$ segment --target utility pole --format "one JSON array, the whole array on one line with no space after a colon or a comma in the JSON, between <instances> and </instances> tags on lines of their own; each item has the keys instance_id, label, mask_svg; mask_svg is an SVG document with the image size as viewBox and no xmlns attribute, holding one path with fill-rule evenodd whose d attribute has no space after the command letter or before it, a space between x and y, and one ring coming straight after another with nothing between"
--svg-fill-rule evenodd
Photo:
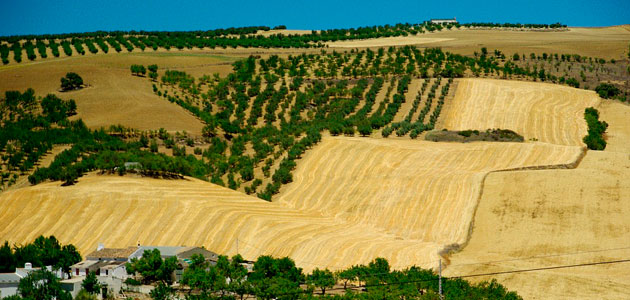
<instances>
[{"instance_id":1,"label":"utility pole","mask_svg":"<svg viewBox=\"0 0 630 300\"><path fill-rule=\"evenodd\" d=\"M439 296L440 300L443 300L444 298L442 291L442 274L441 276L442 267L441 258L439 261Z\"/></svg>"}]
</instances>

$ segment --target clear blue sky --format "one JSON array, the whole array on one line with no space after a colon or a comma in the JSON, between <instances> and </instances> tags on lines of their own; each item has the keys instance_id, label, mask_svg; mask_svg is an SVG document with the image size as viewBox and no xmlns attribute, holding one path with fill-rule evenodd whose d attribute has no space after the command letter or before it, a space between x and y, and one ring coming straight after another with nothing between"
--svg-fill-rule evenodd
<instances>
[{"instance_id":1,"label":"clear blue sky","mask_svg":"<svg viewBox=\"0 0 630 300\"><path fill-rule=\"evenodd\" d=\"M2 0L0 4L0 35L82 32L101 30L196 30L259 25L273 26L282 24L291 29L326 29L402 23L416 23L433 18L457 17L460 22L562 23L571 26L606 26L630 23L630 0L608 0L596 1L574 0L529 0L511 1L507 0L455 1L438 0L426 1L404 1L398 0L364 1L318 0L268 1L258 0L212 1L142 0L138 1L102 0L69 1L65 0L46 1L42 0Z\"/></svg>"}]
</instances>

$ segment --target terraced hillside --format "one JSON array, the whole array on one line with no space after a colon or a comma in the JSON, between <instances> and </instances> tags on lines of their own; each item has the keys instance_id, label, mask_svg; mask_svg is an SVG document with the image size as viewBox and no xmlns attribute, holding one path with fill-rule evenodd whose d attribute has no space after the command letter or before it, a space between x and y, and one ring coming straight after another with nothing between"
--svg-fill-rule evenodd
<instances>
[{"instance_id":1,"label":"terraced hillside","mask_svg":"<svg viewBox=\"0 0 630 300\"><path fill-rule=\"evenodd\" d=\"M454 130L466 130L470 129L483 130L490 128L510 129L524 136L526 140L533 139L543 142L562 145L583 145L582 138L586 132L586 124L583 120L584 108L599 104L599 98L594 92L549 84L486 79L460 79L457 91L453 100L447 104L442 121L438 127Z\"/></svg>"}]
</instances>

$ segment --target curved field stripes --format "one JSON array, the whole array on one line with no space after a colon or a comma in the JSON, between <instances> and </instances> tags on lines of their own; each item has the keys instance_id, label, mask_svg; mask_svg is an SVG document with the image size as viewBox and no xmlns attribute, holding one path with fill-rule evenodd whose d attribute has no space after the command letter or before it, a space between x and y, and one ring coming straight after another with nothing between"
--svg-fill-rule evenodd
<instances>
[{"instance_id":1,"label":"curved field stripes","mask_svg":"<svg viewBox=\"0 0 630 300\"><path fill-rule=\"evenodd\" d=\"M461 243L465 238L480 189L482 179L488 171L505 168L566 163L576 159L581 151L579 147L555 146L541 143L521 144L500 144L480 143L455 145L416 141L348 138L326 138L303 161L296 172L295 181L282 195L281 201L271 203L199 180L172 180L94 175L81 178L75 186L60 187L58 181L5 192L0 197L0 240L23 244L41 235L54 235L62 242L75 244L84 255L102 242L110 247L125 247L139 243L146 245L200 245L218 253L235 255L238 238L240 253L251 259L264 254L293 257L298 265L310 270L316 267L336 269L367 263L376 257L386 257L395 269L414 265L435 268L441 248L453 243Z\"/></svg>"},{"instance_id":2,"label":"curved field stripes","mask_svg":"<svg viewBox=\"0 0 630 300\"><path fill-rule=\"evenodd\" d=\"M0 239L15 243L25 243L41 235L55 235L61 242L75 244L83 254L90 253L98 243L103 243L109 247L125 247L139 243L146 245L199 245L219 253L231 255L236 254L237 238L239 239L239 252L247 258L254 259L260 255L290 256L301 266L308 270L318 267L327 267L333 269L345 268L358 263L367 263L376 257L386 257L397 269L413 264L434 267L440 245L418 240L402 240L392 235L377 231L365 231L362 227L338 221L320 214L303 212L274 203L268 202L199 180L164 180L109 176L89 176L82 178L76 186L60 187L58 182L42 184L3 193L0 197Z\"/></svg>"},{"instance_id":3,"label":"curved field stripes","mask_svg":"<svg viewBox=\"0 0 630 300\"><path fill-rule=\"evenodd\" d=\"M395 140L352 138L326 138L302 159L294 174L294 181L281 192L277 202L297 209L329 216L339 221L354 224L376 231L383 231L404 239L414 239L446 245L465 241L484 177L490 171L525 167L567 164L579 159L583 150L579 147L553 145L541 143L475 143L465 144L422 142L406 140Z\"/></svg>"},{"instance_id":4,"label":"curved field stripes","mask_svg":"<svg viewBox=\"0 0 630 300\"><path fill-rule=\"evenodd\" d=\"M586 107L599 105L599 98L593 91L589 91L551 84L488 79L461 79L454 98L443 114L442 127L451 130L465 130L472 129L483 130L495 128L510 129L524 136L526 140L532 139L553 144L582 146L582 137L586 134L587 129L583 114Z\"/></svg>"},{"instance_id":5,"label":"curved field stripes","mask_svg":"<svg viewBox=\"0 0 630 300\"><path fill-rule=\"evenodd\" d=\"M466 274L506 271L538 267L626 259L630 256L630 180L630 120L630 107L619 102L603 101L599 107L600 118L610 123L607 131L608 145L605 151L588 151L577 168L568 170L524 171L491 173L485 180L483 193L476 214L473 234L464 249L450 257L451 263L446 269L447 276ZM495 276L497 280L511 290L515 290L525 299L538 299L541 295L550 299L630 299L630 276L628 263ZM490 276L481 276L474 281L490 280Z\"/></svg>"}]
</instances>

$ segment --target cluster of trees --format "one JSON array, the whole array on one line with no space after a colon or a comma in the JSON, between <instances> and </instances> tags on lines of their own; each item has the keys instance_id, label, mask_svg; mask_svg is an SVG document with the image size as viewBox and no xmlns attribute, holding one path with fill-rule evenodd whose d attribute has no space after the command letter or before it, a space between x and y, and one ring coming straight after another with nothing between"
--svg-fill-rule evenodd
<instances>
[{"instance_id":1,"label":"cluster of trees","mask_svg":"<svg viewBox=\"0 0 630 300\"><path fill-rule=\"evenodd\" d=\"M429 81L424 82L416 98L412 104L412 108L403 121L394 123L382 130L383 137L388 137L391 133L395 131L397 136L404 136L408 133L413 140L424 131L433 130L436 122L439 116L446 97L448 93L453 79L449 78L447 83L441 88L439 95L437 104L433 110L427 122L425 121L427 114L431 111L433 100L437 95L437 92L441 84L441 77L438 77L427 94L425 104L421 110L415 122L412 121L413 116L419 107L422 97L427 89Z\"/></svg>"},{"instance_id":2,"label":"cluster of trees","mask_svg":"<svg viewBox=\"0 0 630 300\"><path fill-rule=\"evenodd\" d=\"M510 23L493 23L473 22L469 23L461 24L461 26L468 27L479 27L502 28L518 28L541 29L551 29L566 28L568 25L559 23L547 24L532 24Z\"/></svg>"},{"instance_id":3,"label":"cluster of trees","mask_svg":"<svg viewBox=\"0 0 630 300\"><path fill-rule=\"evenodd\" d=\"M53 236L48 237L40 236L31 243L19 246L15 244L12 248L6 241L0 248L0 273L13 273L17 267L24 267L25 263L30 262L34 268L41 268L30 272L26 277L20 280L18 285L17 294L3 298L5 299L16 300L28 299L43 300L59 299L57 300L72 300L71 295L62 288L59 277L45 268L49 265L54 270L60 270L70 276L70 266L83 260L73 244L61 245L57 239ZM82 283L83 289L75 299L88 300L96 300L95 294L99 292L100 286L94 273L90 273Z\"/></svg>"},{"instance_id":4,"label":"cluster of trees","mask_svg":"<svg viewBox=\"0 0 630 300\"><path fill-rule=\"evenodd\" d=\"M621 93L621 90L614 85L609 83L600 83L595 89L599 96L606 99L614 98L615 97Z\"/></svg>"},{"instance_id":5,"label":"cluster of trees","mask_svg":"<svg viewBox=\"0 0 630 300\"><path fill-rule=\"evenodd\" d=\"M73 52L71 45L81 55L86 54L82 45L86 45L91 53L98 53L95 43L107 54L109 47L106 42L119 53L123 47L130 52L136 47L144 51L146 47L155 50L159 48L169 49L230 47L297 48L324 47L326 42L361 39L415 35L422 33L442 30L444 26L427 22L416 24L408 23L392 25L372 26L344 29L313 30L310 34L300 35L286 35L279 33L268 36L257 35L258 32L271 30L266 26L258 26L200 31L174 32L122 31L65 34L13 36L0 38L0 43L7 42L14 51L16 62L21 62L21 54L23 47L27 52L28 58L32 60L36 59L32 43L34 39L42 59L46 57L46 47L53 49L56 40L60 40L66 55L71 56ZM469 23L460 26L470 27L546 28L563 28L567 26L559 23L551 24ZM445 28L450 29L454 26L459 28L460 23L454 25L448 24ZM273 29L287 29L283 24ZM47 45L42 40L50 41ZM8 59L2 61L8 64Z\"/></svg>"},{"instance_id":6,"label":"cluster of trees","mask_svg":"<svg viewBox=\"0 0 630 300\"><path fill-rule=\"evenodd\" d=\"M588 126L588 134L582 139L588 148L592 150L604 150L606 146L606 142L604 139L604 135L608 125L605 121L599 121L599 114L598 110L592 107L590 107L585 109L584 115Z\"/></svg>"},{"instance_id":7,"label":"cluster of trees","mask_svg":"<svg viewBox=\"0 0 630 300\"><path fill-rule=\"evenodd\" d=\"M47 266L51 266L55 269L61 270L67 274L70 272L70 266L81 261L81 256L73 244L63 245L53 236L46 237L40 236L31 243L23 245L16 245L10 246L6 240L0 248L0 273L14 273L16 268L23 268L27 262L32 264L33 267L43 268Z\"/></svg>"},{"instance_id":8,"label":"cluster of trees","mask_svg":"<svg viewBox=\"0 0 630 300\"><path fill-rule=\"evenodd\" d=\"M412 77L450 75L456 77L468 60L460 56L445 53L438 49L420 50L414 47L393 48L347 53L304 54L286 59L273 55L268 58L252 57L233 63L234 71L225 78L205 76L198 80L182 71L166 71L159 86L154 85L154 92L188 110L206 123L203 134L213 145L201 154L207 162L208 176L211 182L237 189L243 185L243 191L269 201L282 185L292 181L291 173L302 154L320 140L322 131L327 130L332 134L354 135L358 132L364 136L391 123L403 102ZM427 121L430 125L424 124L424 117L432 106L428 104L422 117L417 124L410 128L413 138L434 125L449 87L447 83L437 106ZM390 89L385 101L373 112L376 96L384 84L384 78L379 74L392 75ZM374 76L355 80L339 79L338 69L348 67L350 76ZM316 80L303 78L320 70L326 79ZM250 144L254 154L245 154L244 149ZM261 169L263 177L254 176L256 167ZM438 95L434 86L430 101ZM365 103L362 107L357 107L361 101ZM291 79L285 80L287 73Z\"/></svg>"},{"instance_id":9,"label":"cluster of trees","mask_svg":"<svg viewBox=\"0 0 630 300\"><path fill-rule=\"evenodd\" d=\"M7 91L0 103L0 110L3 116L0 128L0 150L3 154L3 172L1 177L3 185L13 171L16 176L9 181L9 185L14 182L18 171L23 173L32 169L40 158L55 145L60 144L72 145L70 149L61 152L48 167L38 168L27 178L32 185L47 180L62 180L66 185L72 184L86 172L97 170L104 172L123 174L130 170L125 169L125 162L137 162L141 166L133 170L147 176L159 177L178 178L184 175L205 179L209 171L208 166L190 154L174 157L154 152L148 140L137 140L125 141L120 137L110 134L103 129L93 131L87 128L81 120L70 121L66 118L75 113L76 105L73 100L63 100L52 94L36 99L34 90L30 89L22 93L15 91ZM163 137L170 140L170 135L165 133Z\"/></svg>"},{"instance_id":10,"label":"cluster of trees","mask_svg":"<svg viewBox=\"0 0 630 300\"><path fill-rule=\"evenodd\" d=\"M37 99L33 90L29 89L22 93L15 91L6 91L3 99L1 99L0 110L3 116L0 128L0 151L4 151L3 156L3 173L1 179L3 185L12 172L25 172L31 169L40 158L56 144L70 143L77 140L82 134L81 128L82 122L78 121L68 121L67 116L74 114L77 106L73 100L65 101L52 94L47 95L46 97ZM7 184L14 183L12 178Z\"/></svg>"},{"instance_id":11,"label":"cluster of trees","mask_svg":"<svg viewBox=\"0 0 630 300\"><path fill-rule=\"evenodd\" d=\"M327 269L316 269L307 275L289 258L276 258L269 256L260 256L254 263L252 272L248 272L244 265L245 261L239 254L230 258L221 255L216 262L211 263L199 255L193 255L190 264L183 274L179 290L172 286L172 272L177 267L174 259L162 259L159 252L145 252L142 258L128 264L127 269L141 276L141 280L146 283L156 283L156 288L150 293L153 299L171 299L179 293L185 295L187 299L244 299L253 296L258 299L309 299L316 298L339 299L437 299L439 290L439 277L434 272L416 267L398 271L391 269L386 259L378 258L366 265L359 265L333 272ZM473 284L461 279L442 278L443 293L447 299L521 299L515 292L511 292L495 281ZM331 289L336 289L337 293L327 294Z\"/></svg>"},{"instance_id":12,"label":"cluster of trees","mask_svg":"<svg viewBox=\"0 0 630 300\"><path fill-rule=\"evenodd\" d=\"M10 48L5 44L0 44L0 57L4 65L9 63L8 57L10 50Z\"/></svg>"},{"instance_id":13,"label":"cluster of trees","mask_svg":"<svg viewBox=\"0 0 630 300\"><path fill-rule=\"evenodd\" d=\"M72 72L68 72L65 77L60 78L61 84L61 90L64 91L74 90L82 88L84 83L82 77L76 73Z\"/></svg>"},{"instance_id":14,"label":"cluster of trees","mask_svg":"<svg viewBox=\"0 0 630 300\"><path fill-rule=\"evenodd\" d=\"M130 67L131 73L132 75L139 76L143 76L145 75L147 70L146 69L143 65L136 64L132 64Z\"/></svg>"}]
</instances>

